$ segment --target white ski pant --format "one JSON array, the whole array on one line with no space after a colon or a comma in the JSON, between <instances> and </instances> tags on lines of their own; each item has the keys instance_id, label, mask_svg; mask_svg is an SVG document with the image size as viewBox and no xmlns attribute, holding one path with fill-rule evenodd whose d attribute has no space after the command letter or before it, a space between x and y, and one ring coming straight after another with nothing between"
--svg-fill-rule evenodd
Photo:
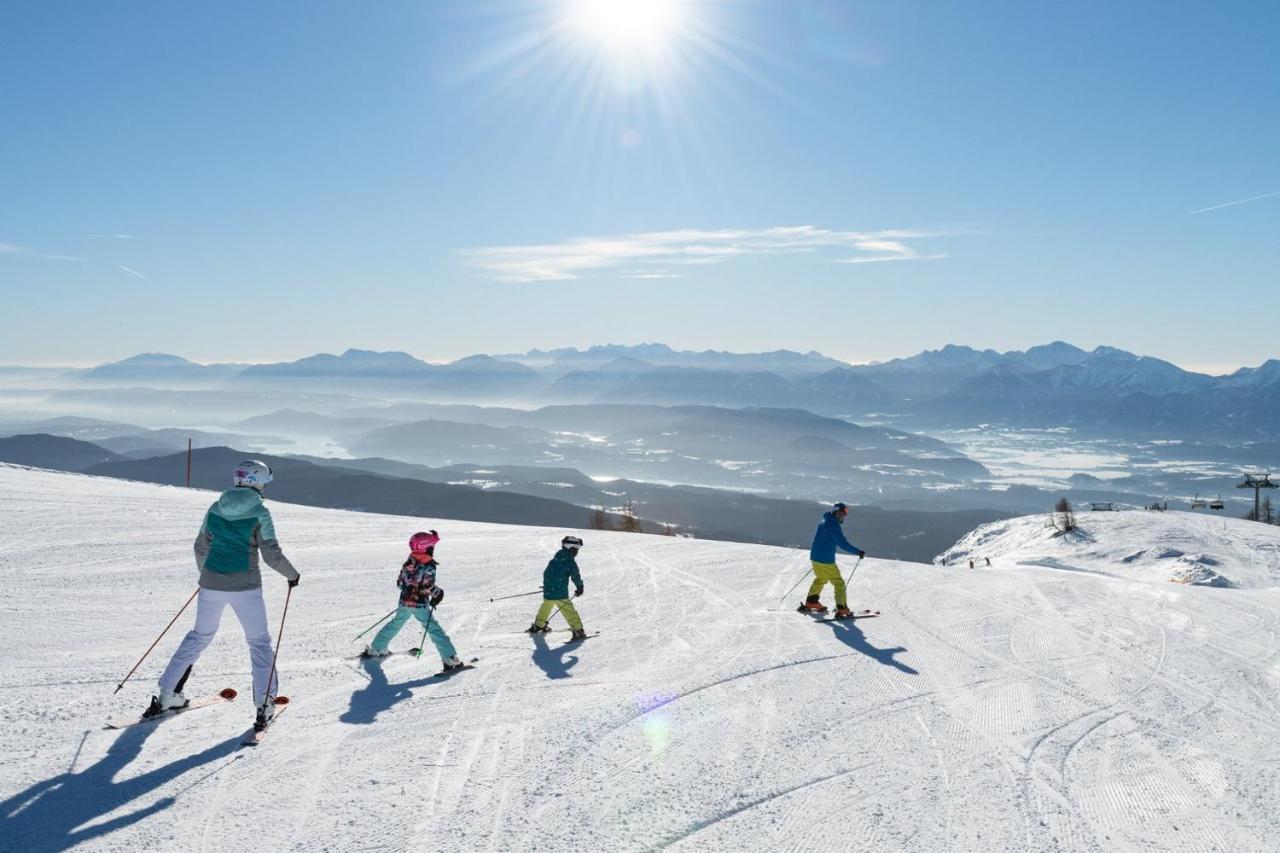
<instances>
[{"instance_id":1,"label":"white ski pant","mask_svg":"<svg viewBox=\"0 0 1280 853\"><path fill-rule=\"evenodd\" d=\"M278 677L268 686L272 666L273 648L268 626L262 589L258 588L241 591L220 591L201 588L198 595L195 625L182 641L159 680L160 687L173 690L189 667L194 665L217 632L224 608L229 604L238 618L248 644L253 675L254 705L261 705L266 694L277 695Z\"/></svg>"}]
</instances>

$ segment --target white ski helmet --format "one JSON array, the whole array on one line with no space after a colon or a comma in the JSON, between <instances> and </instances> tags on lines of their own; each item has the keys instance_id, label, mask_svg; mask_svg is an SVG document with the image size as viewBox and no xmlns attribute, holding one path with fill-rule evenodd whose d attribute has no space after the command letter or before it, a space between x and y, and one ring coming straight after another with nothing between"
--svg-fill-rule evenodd
<instances>
[{"instance_id":1,"label":"white ski helmet","mask_svg":"<svg viewBox=\"0 0 1280 853\"><path fill-rule=\"evenodd\" d=\"M239 487L248 487L259 491L273 479L272 471L269 465L259 460L246 460L238 463L234 475L234 486Z\"/></svg>"}]
</instances>

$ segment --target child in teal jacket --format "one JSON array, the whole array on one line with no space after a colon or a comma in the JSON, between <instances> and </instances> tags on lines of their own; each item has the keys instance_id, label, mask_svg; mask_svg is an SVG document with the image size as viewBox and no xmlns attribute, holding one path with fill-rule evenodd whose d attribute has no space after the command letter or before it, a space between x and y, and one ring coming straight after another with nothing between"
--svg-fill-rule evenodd
<instances>
[{"instance_id":1,"label":"child in teal jacket","mask_svg":"<svg viewBox=\"0 0 1280 853\"><path fill-rule=\"evenodd\" d=\"M574 598L584 594L584 585L576 560L577 554L583 543L577 536L565 536L562 541L560 550L549 562L544 572L543 585L543 600L532 625L526 632L532 634L544 633L549 630L547 623L554 609L559 608L573 632L571 639L575 641L585 640L587 636L579 615L568 594L568 583L571 578L575 587Z\"/></svg>"}]
</instances>

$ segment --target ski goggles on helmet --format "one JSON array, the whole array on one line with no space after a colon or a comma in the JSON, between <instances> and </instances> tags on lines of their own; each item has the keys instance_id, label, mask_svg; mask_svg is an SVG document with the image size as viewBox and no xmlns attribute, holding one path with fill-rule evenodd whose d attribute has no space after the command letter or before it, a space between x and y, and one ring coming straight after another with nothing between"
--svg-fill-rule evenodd
<instances>
[{"instance_id":1,"label":"ski goggles on helmet","mask_svg":"<svg viewBox=\"0 0 1280 853\"><path fill-rule=\"evenodd\" d=\"M259 490L273 480L273 473L269 465L261 461L252 459L240 462L237 466L233 476L234 485L238 487L250 487Z\"/></svg>"},{"instance_id":2,"label":"ski goggles on helmet","mask_svg":"<svg viewBox=\"0 0 1280 853\"><path fill-rule=\"evenodd\" d=\"M567 536L562 539L561 546L567 548L581 548L583 545L583 540L574 536Z\"/></svg>"}]
</instances>

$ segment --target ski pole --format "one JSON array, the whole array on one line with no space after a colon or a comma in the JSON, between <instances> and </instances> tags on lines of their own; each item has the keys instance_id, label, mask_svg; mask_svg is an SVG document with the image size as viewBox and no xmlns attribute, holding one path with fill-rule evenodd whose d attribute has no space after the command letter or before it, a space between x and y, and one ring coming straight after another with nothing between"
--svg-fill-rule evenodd
<instances>
[{"instance_id":1,"label":"ski pole","mask_svg":"<svg viewBox=\"0 0 1280 853\"><path fill-rule=\"evenodd\" d=\"M549 625L552 620L559 614L565 605L563 604L557 608L556 612L552 614L552 616L548 618L546 625L550 626ZM572 598L578 597L576 591Z\"/></svg>"},{"instance_id":2,"label":"ski pole","mask_svg":"<svg viewBox=\"0 0 1280 853\"><path fill-rule=\"evenodd\" d=\"M180 616L195 598L200 591L198 586L182 607L125 677L118 684L112 694L117 693L130 678Z\"/></svg>"},{"instance_id":3,"label":"ski pole","mask_svg":"<svg viewBox=\"0 0 1280 853\"><path fill-rule=\"evenodd\" d=\"M266 694L263 699L263 707L265 707L268 698L275 698L271 690L275 677L277 659L291 597L293 586L289 586L287 590L286 599L283 610L281 623L277 638L276 646L273 653L272 666L267 681Z\"/></svg>"},{"instance_id":4,"label":"ski pole","mask_svg":"<svg viewBox=\"0 0 1280 853\"><path fill-rule=\"evenodd\" d=\"M512 598L520 597L524 597L541 593L543 591L539 589L530 592L511 595L502 596L495 598L490 598L491 603Z\"/></svg>"},{"instance_id":5,"label":"ski pole","mask_svg":"<svg viewBox=\"0 0 1280 853\"><path fill-rule=\"evenodd\" d=\"M849 575L845 581L846 587L848 583L849 583L856 572L863 558L863 555L860 555Z\"/></svg>"},{"instance_id":6,"label":"ski pole","mask_svg":"<svg viewBox=\"0 0 1280 853\"><path fill-rule=\"evenodd\" d=\"M813 570L811 566L792 587L779 598L778 603L779 604L804 581Z\"/></svg>"},{"instance_id":7,"label":"ski pole","mask_svg":"<svg viewBox=\"0 0 1280 853\"><path fill-rule=\"evenodd\" d=\"M413 656L420 657L428 635L429 627L433 618L434 612L434 607L429 607L429 614L428 619L424 624L424 632L422 640L417 650L413 652Z\"/></svg>"},{"instance_id":8,"label":"ski pole","mask_svg":"<svg viewBox=\"0 0 1280 853\"><path fill-rule=\"evenodd\" d=\"M386 620L395 613L398 608L392 608L394 609L382 617L372 625L353 638L353 640L358 640L364 636Z\"/></svg>"}]
</instances>

